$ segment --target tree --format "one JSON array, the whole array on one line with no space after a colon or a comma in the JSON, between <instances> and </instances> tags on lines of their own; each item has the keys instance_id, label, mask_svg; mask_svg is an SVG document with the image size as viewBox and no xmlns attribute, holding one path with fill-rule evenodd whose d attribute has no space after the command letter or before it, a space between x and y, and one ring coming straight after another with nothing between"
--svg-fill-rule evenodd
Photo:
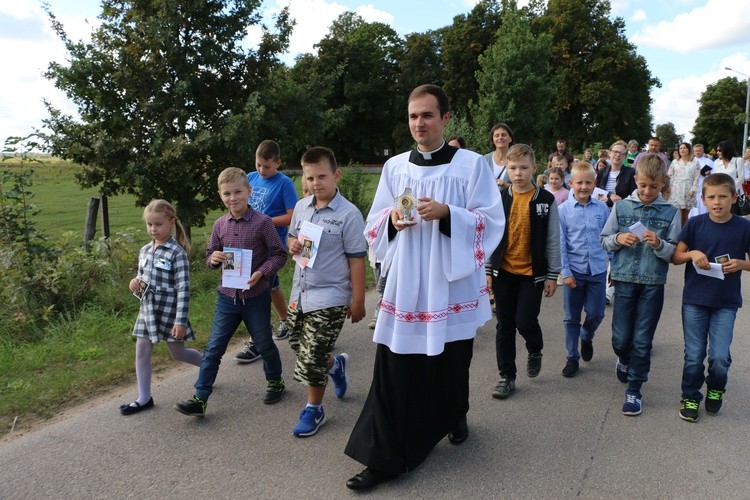
<instances>
[{"instance_id":1,"label":"tree","mask_svg":"<svg viewBox=\"0 0 750 500\"><path fill-rule=\"evenodd\" d=\"M47 11L54 30L64 43L69 54L69 65L51 63L46 74L77 105L80 118L65 115L48 103L49 118L43 122L53 131L49 137L51 153L84 165L78 181L85 187L99 186L105 196L124 192L134 194L138 204L143 205L153 198L165 198L176 203L178 215L187 227L202 224L208 210L220 206L215 187L218 174L226 166L240 166L253 157L262 123L273 111L269 102L261 103L259 97L272 71L280 64L276 55L286 49L292 24L285 9L276 18L276 35L263 28L262 40L256 50L245 49L242 44L248 26L259 24L259 0L154 0L147 2L128 0L102 0L101 25L94 31L90 42L72 41L48 6Z\"/></svg>"},{"instance_id":2,"label":"tree","mask_svg":"<svg viewBox=\"0 0 750 500\"><path fill-rule=\"evenodd\" d=\"M441 57L445 73L445 81L444 88L451 101L451 108L460 115L468 117L469 102L476 100L478 85L474 75L480 68L478 59L492 44L501 25L501 7L498 0L480 0L469 14L455 16L452 25L443 28L438 32L442 37Z\"/></svg>"},{"instance_id":3,"label":"tree","mask_svg":"<svg viewBox=\"0 0 750 500\"><path fill-rule=\"evenodd\" d=\"M703 143L708 152L722 140L731 140L737 148L741 147L744 123L744 113L746 94L746 83L734 77L726 77L714 83L708 85L697 102L699 103L698 115L692 131L694 143Z\"/></svg>"},{"instance_id":4,"label":"tree","mask_svg":"<svg viewBox=\"0 0 750 500\"><path fill-rule=\"evenodd\" d=\"M552 66L562 79L562 84L551 110L559 113L554 136L565 138L570 146L576 148L596 142L610 143L614 140L635 138L642 141L651 134L650 89L661 84L651 75L644 58L636 54L636 49L627 39L624 32L625 24L621 18L610 19L610 3L606 0L550 0L545 6L543 2L534 2L530 8L536 14L532 22L532 28L536 34L549 33L553 38L553 53Z\"/></svg>"},{"instance_id":5,"label":"tree","mask_svg":"<svg viewBox=\"0 0 750 500\"><path fill-rule=\"evenodd\" d=\"M403 116L403 109L396 109L396 104L401 101L396 90L398 86L399 65L403 52L403 41L393 29L382 23L367 23L355 13L347 12L334 21L328 34L317 44L318 54L312 61L308 71L315 76L334 72L335 78L329 79L331 85L325 97L325 109L338 115L339 121L323 134L324 143L335 151L338 159L344 162L363 162L382 161L383 149L393 150L394 116Z\"/></svg>"},{"instance_id":6,"label":"tree","mask_svg":"<svg viewBox=\"0 0 750 500\"><path fill-rule=\"evenodd\" d=\"M474 122L475 134L472 141L487 147L489 129L497 122L507 122L513 130L516 142L535 144L541 138L549 137L555 120L555 113L550 111L552 100L559 88L560 79L553 74L550 68L552 37L546 34L535 36L531 31L529 20L525 14L516 10L509 10L504 13L503 27L499 30L495 43L479 58L480 70L475 74L479 86L477 104L470 106Z\"/></svg>"},{"instance_id":7,"label":"tree","mask_svg":"<svg viewBox=\"0 0 750 500\"><path fill-rule=\"evenodd\" d=\"M671 153L678 149L679 144L683 142L683 135L677 135L674 124L670 122L663 124L657 125L655 129L655 135L660 138L661 150L667 154L671 160Z\"/></svg>"},{"instance_id":8,"label":"tree","mask_svg":"<svg viewBox=\"0 0 750 500\"><path fill-rule=\"evenodd\" d=\"M393 137L395 145L394 151L401 151L412 147L413 140L406 124L406 114L408 94L417 86L427 83L431 83L442 86L444 82L444 72L440 56L440 35L433 30L426 33L416 33L405 36L404 51L399 63L398 91L395 97L394 108L397 112L393 117L394 122Z\"/></svg>"}]
</instances>

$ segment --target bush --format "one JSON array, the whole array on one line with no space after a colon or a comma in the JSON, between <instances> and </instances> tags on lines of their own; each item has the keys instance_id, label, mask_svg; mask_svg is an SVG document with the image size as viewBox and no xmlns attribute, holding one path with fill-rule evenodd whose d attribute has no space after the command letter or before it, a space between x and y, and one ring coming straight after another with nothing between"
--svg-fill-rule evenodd
<instances>
[{"instance_id":1,"label":"bush","mask_svg":"<svg viewBox=\"0 0 750 500\"><path fill-rule=\"evenodd\" d=\"M338 183L338 187L343 196L357 207L362 214L363 218L366 218L370 209L372 199L367 190L369 182L369 177L360 164L351 164L342 168L342 173Z\"/></svg>"}]
</instances>

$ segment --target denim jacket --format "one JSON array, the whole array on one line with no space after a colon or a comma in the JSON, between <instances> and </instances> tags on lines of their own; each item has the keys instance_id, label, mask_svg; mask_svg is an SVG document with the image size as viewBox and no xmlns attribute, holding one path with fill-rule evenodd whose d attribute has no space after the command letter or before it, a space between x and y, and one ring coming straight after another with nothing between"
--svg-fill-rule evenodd
<instances>
[{"instance_id":1,"label":"denim jacket","mask_svg":"<svg viewBox=\"0 0 750 500\"><path fill-rule=\"evenodd\" d=\"M644 205L640 200L636 190L629 197L615 204L600 235L601 246L607 251L614 252L614 259L611 265L611 280L650 285L663 285L666 281L669 264L674 253L680 230L680 218L678 209L664 200L661 195L649 205ZM656 250L647 243L640 241L630 247L625 247L616 242L617 234L631 232L630 227L639 221L662 240Z\"/></svg>"}]
</instances>

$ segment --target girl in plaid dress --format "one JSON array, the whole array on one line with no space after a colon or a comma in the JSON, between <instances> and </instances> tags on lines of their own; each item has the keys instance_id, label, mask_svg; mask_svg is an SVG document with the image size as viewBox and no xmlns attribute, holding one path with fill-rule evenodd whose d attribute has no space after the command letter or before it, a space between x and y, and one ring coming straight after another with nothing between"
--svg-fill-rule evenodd
<instances>
[{"instance_id":1,"label":"girl in plaid dress","mask_svg":"<svg viewBox=\"0 0 750 500\"><path fill-rule=\"evenodd\" d=\"M140 300L140 310L133 332L136 339L135 365L139 396L134 402L119 406L122 415L130 415L152 407L154 403L151 394L152 357L153 345L161 340L165 341L173 359L199 366L202 359L202 352L185 348L185 341L196 340L188 319L189 301L189 243L185 230L177 218L173 207L165 200L154 200L145 207L143 216L149 235L153 238L151 242L140 249L137 276L130 281L129 288ZM176 230L176 241L172 234L173 226Z\"/></svg>"}]
</instances>

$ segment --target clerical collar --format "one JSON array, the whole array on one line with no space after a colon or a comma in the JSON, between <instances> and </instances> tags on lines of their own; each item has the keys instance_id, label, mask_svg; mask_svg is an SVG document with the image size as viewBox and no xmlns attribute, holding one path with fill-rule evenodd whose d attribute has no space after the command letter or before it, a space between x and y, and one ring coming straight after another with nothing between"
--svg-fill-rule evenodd
<instances>
[{"instance_id":1,"label":"clerical collar","mask_svg":"<svg viewBox=\"0 0 750 500\"><path fill-rule=\"evenodd\" d=\"M409 161L413 164L420 166L435 166L450 163L458 149L443 142L441 146L435 150L427 152L422 152L417 149L411 150Z\"/></svg>"},{"instance_id":2,"label":"clerical collar","mask_svg":"<svg viewBox=\"0 0 750 500\"><path fill-rule=\"evenodd\" d=\"M427 152L421 152L417 146L417 151L422 155L425 160L432 160L432 155L442 149L445 144L444 140L440 147L439 147L434 150Z\"/></svg>"}]
</instances>

